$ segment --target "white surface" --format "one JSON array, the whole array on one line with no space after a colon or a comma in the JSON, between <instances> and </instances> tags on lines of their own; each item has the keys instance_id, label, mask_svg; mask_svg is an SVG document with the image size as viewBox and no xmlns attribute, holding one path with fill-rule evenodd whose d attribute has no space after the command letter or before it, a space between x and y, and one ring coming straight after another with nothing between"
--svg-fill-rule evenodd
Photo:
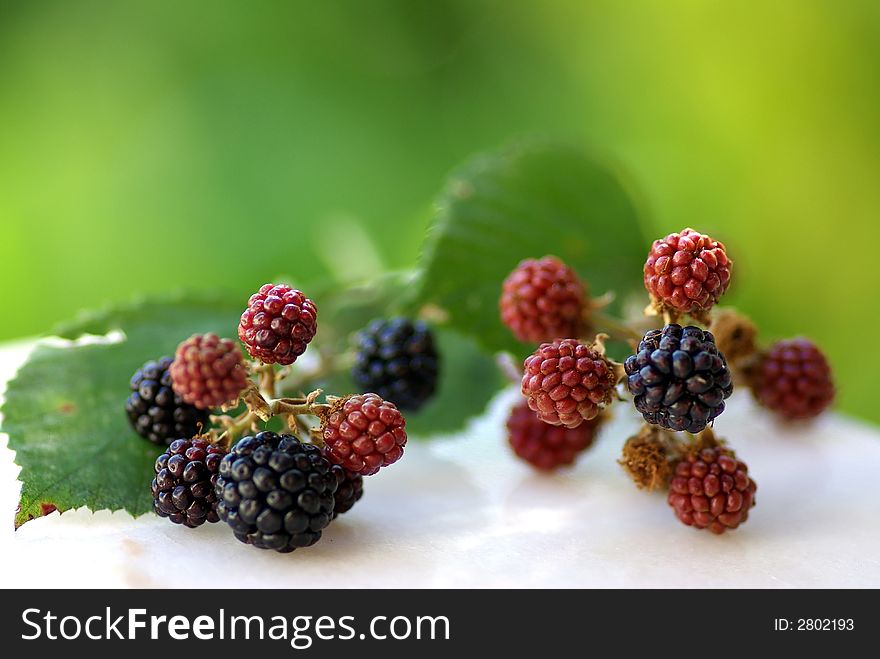
<instances>
[{"instance_id":1,"label":"white surface","mask_svg":"<svg viewBox=\"0 0 880 659\"><path fill-rule=\"evenodd\" d=\"M354 509L330 526L317 546L285 555L253 549L236 541L221 522L191 531L149 514L136 519L123 512L70 511L37 519L13 532L12 521L18 495L17 471L5 436L0 436L0 485L2 586L160 587L164 586L287 587L711 587L880 587L880 478L880 431L833 414L811 425L785 429L752 405L748 395L735 395L729 409L716 423L717 433L730 439L758 483L757 504L745 526L719 537L682 526L661 495L638 492L615 463L623 440L639 425L630 407L619 405L615 420L574 469L554 476L537 475L508 452L502 421L517 392L506 392L464 434L426 443L410 442L402 461L367 480L365 497ZM0 384L5 383L26 355L27 346L0 348Z\"/></svg>"}]
</instances>

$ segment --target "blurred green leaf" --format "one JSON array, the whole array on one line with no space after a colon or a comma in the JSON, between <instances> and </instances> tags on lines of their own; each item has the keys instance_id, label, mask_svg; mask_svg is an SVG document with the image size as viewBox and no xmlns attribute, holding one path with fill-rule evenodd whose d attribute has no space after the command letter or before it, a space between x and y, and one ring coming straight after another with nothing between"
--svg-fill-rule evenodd
<instances>
[{"instance_id":1,"label":"blurred green leaf","mask_svg":"<svg viewBox=\"0 0 880 659\"><path fill-rule=\"evenodd\" d=\"M533 348L517 342L500 322L497 305L503 279L522 259L553 254L564 260L585 278L594 296L613 289L617 295L617 305L627 293L641 290L641 271L647 243L642 232L636 207L630 193L612 167L574 147L534 142L519 142L498 151L475 157L451 175L437 204L437 212L421 262L422 272L415 298L416 305L435 304L447 313L452 327L476 339L490 351L509 350L520 356Z\"/></svg>"}]
</instances>

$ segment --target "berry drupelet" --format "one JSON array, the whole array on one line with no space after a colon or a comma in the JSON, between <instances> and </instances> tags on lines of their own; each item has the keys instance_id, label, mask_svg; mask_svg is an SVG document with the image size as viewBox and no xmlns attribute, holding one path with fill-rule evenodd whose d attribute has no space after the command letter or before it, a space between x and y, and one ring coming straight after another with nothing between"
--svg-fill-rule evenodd
<instances>
[{"instance_id":1,"label":"berry drupelet","mask_svg":"<svg viewBox=\"0 0 880 659\"><path fill-rule=\"evenodd\" d=\"M390 465L401 458L407 439L404 417L394 404L373 393L353 395L336 402L322 424L322 435L325 446L325 454L328 460L343 467L350 472L366 476L374 474L381 468Z\"/></svg>"},{"instance_id":2,"label":"berry drupelet","mask_svg":"<svg viewBox=\"0 0 880 659\"><path fill-rule=\"evenodd\" d=\"M583 422L575 428L568 428L550 425L540 420L524 401L514 407L507 421L508 439L511 447L517 456L540 470L551 471L563 466L571 465L584 450L591 446L603 417L598 416L591 420Z\"/></svg>"},{"instance_id":3,"label":"berry drupelet","mask_svg":"<svg viewBox=\"0 0 880 659\"><path fill-rule=\"evenodd\" d=\"M170 367L174 391L186 401L200 409L216 408L235 402L248 383L247 373L241 351L231 339L221 339L213 333L203 335L194 335L178 346L174 362Z\"/></svg>"},{"instance_id":4,"label":"berry drupelet","mask_svg":"<svg viewBox=\"0 0 880 659\"><path fill-rule=\"evenodd\" d=\"M317 310L313 302L300 291L283 284L265 284L249 300L247 309L242 313L238 329L238 336L245 346L250 356L267 364L289 365L305 352L307 345L315 336L317 329Z\"/></svg>"},{"instance_id":5,"label":"berry drupelet","mask_svg":"<svg viewBox=\"0 0 880 659\"><path fill-rule=\"evenodd\" d=\"M524 361L524 374L522 378L521 391L526 396L529 408L535 412L540 420L549 424L575 428L585 421L595 418L603 408L611 402L612 393L617 381L613 366L596 348L582 343L575 339L563 339L543 344Z\"/></svg>"},{"instance_id":6,"label":"berry drupelet","mask_svg":"<svg viewBox=\"0 0 880 659\"><path fill-rule=\"evenodd\" d=\"M723 355L718 351L711 333L694 326L682 327L676 324L668 324L662 330L654 329L645 334L636 354L629 357L624 364L629 390L633 394L635 406L647 422L675 431L700 432L725 410L724 400L731 395L733 388L731 374Z\"/></svg>"},{"instance_id":7,"label":"berry drupelet","mask_svg":"<svg viewBox=\"0 0 880 659\"><path fill-rule=\"evenodd\" d=\"M337 489L334 495L335 503L333 514L333 518L341 514L348 512L363 495L363 477L359 474L355 474L345 470L342 466L334 464L331 469L337 481Z\"/></svg>"},{"instance_id":8,"label":"berry drupelet","mask_svg":"<svg viewBox=\"0 0 880 659\"><path fill-rule=\"evenodd\" d=\"M804 338L777 341L771 346L762 360L753 391L757 399L762 405L788 419L806 419L815 417L827 408L834 399L835 391L830 367L824 355L815 344Z\"/></svg>"},{"instance_id":9,"label":"berry drupelet","mask_svg":"<svg viewBox=\"0 0 880 659\"><path fill-rule=\"evenodd\" d=\"M401 410L414 411L423 406L435 393L438 376L438 357L432 332L425 323L418 321L414 322L404 318L375 321L356 335L356 360L351 373L354 381L361 391L370 391L395 404Z\"/></svg>"},{"instance_id":10,"label":"berry drupelet","mask_svg":"<svg viewBox=\"0 0 880 659\"><path fill-rule=\"evenodd\" d=\"M125 405L128 418L135 431L143 437L156 444L165 445L181 437L191 437L198 433L201 427L207 427L209 419L208 413L185 402L181 396L173 391L173 384L170 370L173 360L169 357L163 357L157 361L150 361L135 372L130 382L131 393L128 398Z\"/></svg>"},{"instance_id":11,"label":"berry drupelet","mask_svg":"<svg viewBox=\"0 0 880 659\"><path fill-rule=\"evenodd\" d=\"M215 488L220 463L227 451L199 437L190 440L177 438L156 460L154 468L156 474L150 486L154 500L154 510L158 516L168 518L171 522L195 528L206 522L218 522Z\"/></svg>"},{"instance_id":12,"label":"berry drupelet","mask_svg":"<svg viewBox=\"0 0 880 659\"><path fill-rule=\"evenodd\" d=\"M502 322L510 329L519 341L534 343L551 341L559 337L578 337L583 330L586 301L586 287L574 271L554 256L546 256L538 260L528 259L521 262L504 281L499 303Z\"/></svg>"},{"instance_id":13,"label":"berry drupelet","mask_svg":"<svg viewBox=\"0 0 880 659\"><path fill-rule=\"evenodd\" d=\"M749 477L747 466L732 455L730 451L720 447L702 449L677 463L670 486L668 502L673 508L677 517L685 524L700 529L709 529L712 533L720 534L727 530L734 529L747 520L750 508L755 505L756 483Z\"/></svg>"},{"instance_id":14,"label":"berry drupelet","mask_svg":"<svg viewBox=\"0 0 880 659\"><path fill-rule=\"evenodd\" d=\"M236 538L247 544L284 553L312 545L320 539L323 531L333 517L337 479L318 447L299 442L295 436L262 432L239 440L221 462L215 489L218 500L217 511L221 519L231 527Z\"/></svg>"},{"instance_id":15,"label":"berry drupelet","mask_svg":"<svg viewBox=\"0 0 880 659\"><path fill-rule=\"evenodd\" d=\"M681 313L698 313L710 310L726 290L730 282L732 261L728 258L724 245L708 236L689 228L677 233L673 233L653 243L644 267L644 283L657 307Z\"/></svg>"}]
</instances>

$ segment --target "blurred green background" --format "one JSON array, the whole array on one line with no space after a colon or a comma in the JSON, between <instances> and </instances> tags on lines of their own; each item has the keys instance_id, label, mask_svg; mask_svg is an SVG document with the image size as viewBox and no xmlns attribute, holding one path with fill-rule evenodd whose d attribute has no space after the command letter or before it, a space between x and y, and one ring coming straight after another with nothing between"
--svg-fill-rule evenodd
<instances>
[{"instance_id":1,"label":"blurred green background","mask_svg":"<svg viewBox=\"0 0 880 659\"><path fill-rule=\"evenodd\" d=\"M755 316L767 339L805 332L827 347L841 382L840 408L878 422L880 414L868 377L877 373L878 351L863 339L878 325L876 247L880 238L880 3L849 1L500 1L240 2L151 0L142 2L1 2L0 7L0 227L1 339L37 334L83 308L177 287L249 289L282 271L301 279L366 275L415 262L434 196L448 171L473 152L534 132L572 139L608 153L632 173L658 235L690 224L727 242L737 264L736 285L727 299Z\"/></svg>"}]
</instances>

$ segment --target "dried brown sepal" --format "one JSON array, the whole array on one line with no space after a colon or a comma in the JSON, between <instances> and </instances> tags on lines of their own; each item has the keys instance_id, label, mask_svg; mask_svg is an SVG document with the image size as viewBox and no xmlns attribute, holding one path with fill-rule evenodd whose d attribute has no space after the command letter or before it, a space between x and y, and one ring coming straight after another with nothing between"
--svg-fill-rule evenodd
<instances>
[{"instance_id":1,"label":"dried brown sepal","mask_svg":"<svg viewBox=\"0 0 880 659\"><path fill-rule=\"evenodd\" d=\"M269 420L272 416L272 411L269 404L263 396L258 387L251 383L249 387L241 394L241 399L246 405L249 411L257 416L264 422Z\"/></svg>"},{"instance_id":2,"label":"dried brown sepal","mask_svg":"<svg viewBox=\"0 0 880 659\"><path fill-rule=\"evenodd\" d=\"M756 341L757 329L753 322L746 316L733 309L717 309L713 312L709 328L714 336L718 349L724 354L727 361L732 366L744 362L754 355L758 349Z\"/></svg>"},{"instance_id":3,"label":"dried brown sepal","mask_svg":"<svg viewBox=\"0 0 880 659\"><path fill-rule=\"evenodd\" d=\"M652 425L645 424L636 435L630 437L623 446L622 457L618 462L624 469L640 489L655 490L668 488L673 473L672 464L683 455L684 449L672 434Z\"/></svg>"}]
</instances>

